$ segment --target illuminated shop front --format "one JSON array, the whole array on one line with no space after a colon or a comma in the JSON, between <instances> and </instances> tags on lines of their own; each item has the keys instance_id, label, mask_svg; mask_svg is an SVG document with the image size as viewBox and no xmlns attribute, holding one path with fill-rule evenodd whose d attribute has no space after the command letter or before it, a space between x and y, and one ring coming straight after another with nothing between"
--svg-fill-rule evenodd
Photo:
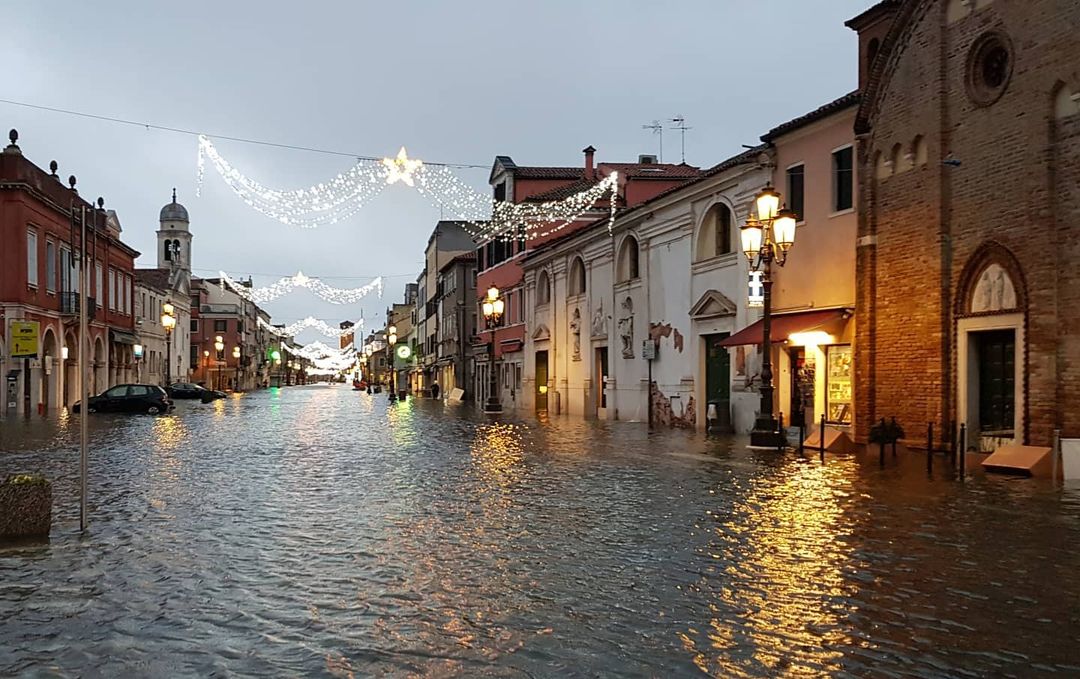
<instances>
[{"instance_id":1,"label":"illuminated shop front","mask_svg":"<svg viewBox=\"0 0 1080 679\"><path fill-rule=\"evenodd\" d=\"M772 360L775 367L776 415L783 414L785 425L796 427L801 424L812 430L824 413L828 425L846 429L854 425L853 342L855 322L852 310L847 308L824 309L778 314L772 318ZM755 345L759 352L763 334L760 320L733 335L724 342L724 346Z\"/></svg>"}]
</instances>

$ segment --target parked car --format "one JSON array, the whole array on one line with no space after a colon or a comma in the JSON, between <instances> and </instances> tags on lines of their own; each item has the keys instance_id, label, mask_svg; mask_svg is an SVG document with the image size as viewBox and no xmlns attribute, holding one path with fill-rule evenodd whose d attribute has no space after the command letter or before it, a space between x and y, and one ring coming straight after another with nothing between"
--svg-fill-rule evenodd
<instances>
[{"instance_id":1,"label":"parked car","mask_svg":"<svg viewBox=\"0 0 1080 679\"><path fill-rule=\"evenodd\" d=\"M154 414L166 412L173 407L173 402L162 388L156 385L136 384L125 384L112 387L99 395L89 397L87 411L91 413L98 412L136 412ZM73 405L72 412L81 412L81 403L77 402Z\"/></svg>"},{"instance_id":2,"label":"parked car","mask_svg":"<svg viewBox=\"0 0 1080 679\"><path fill-rule=\"evenodd\" d=\"M168 386L167 391L170 397L174 399L199 399L204 402L208 402L217 399L226 397L225 391L211 390L197 384L189 383L180 383L178 382Z\"/></svg>"}]
</instances>

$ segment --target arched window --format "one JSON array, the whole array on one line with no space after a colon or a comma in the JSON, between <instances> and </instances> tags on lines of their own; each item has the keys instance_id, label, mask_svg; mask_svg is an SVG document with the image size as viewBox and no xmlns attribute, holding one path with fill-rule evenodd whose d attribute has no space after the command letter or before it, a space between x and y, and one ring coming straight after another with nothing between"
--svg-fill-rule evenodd
<instances>
[{"instance_id":1,"label":"arched window","mask_svg":"<svg viewBox=\"0 0 1080 679\"><path fill-rule=\"evenodd\" d=\"M696 260L701 261L732 252L732 212L728 206L718 202L710 208L703 219L698 236L696 251Z\"/></svg>"},{"instance_id":2,"label":"arched window","mask_svg":"<svg viewBox=\"0 0 1080 679\"><path fill-rule=\"evenodd\" d=\"M568 293L571 295L580 295L585 293L586 289L586 284L585 269L583 261L580 257L575 257L570 268L568 286Z\"/></svg>"},{"instance_id":3,"label":"arched window","mask_svg":"<svg viewBox=\"0 0 1080 679\"><path fill-rule=\"evenodd\" d=\"M165 240L163 244L163 250L164 248L163 257L164 261L172 261L172 240Z\"/></svg>"},{"instance_id":4,"label":"arched window","mask_svg":"<svg viewBox=\"0 0 1080 679\"><path fill-rule=\"evenodd\" d=\"M890 153L889 160L893 174L897 174L904 169L901 163L901 145L898 143L893 145Z\"/></svg>"},{"instance_id":5,"label":"arched window","mask_svg":"<svg viewBox=\"0 0 1080 679\"><path fill-rule=\"evenodd\" d=\"M891 173L891 169L888 165L887 160L880 150L874 153L874 160L875 174L878 179L885 179L889 177Z\"/></svg>"},{"instance_id":6,"label":"arched window","mask_svg":"<svg viewBox=\"0 0 1080 679\"><path fill-rule=\"evenodd\" d=\"M617 281L621 282L633 280L639 278L639 248L637 240L632 236L627 236L621 243L617 265Z\"/></svg>"},{"instance_id":7,"label":"arched window","mask_svg":"<svg viewBox=\"0 0 1080 679\"><path fill-rule=\"evenodd\" d=\"M914 140L912 146L913 166L921 166L927 164L927 148L925 138L921 135L917 135Z\"/></svg>"},{"instance_id":8,"label":"arched window","mask_svg":"<svg viewBox=\"0 0 1080 679\"><path fill-rule=\"evenodd\" d=\"M536 290L537 300L537 304L541 305L550 303L551 294L550 279L548 273L545 271L541 271L538 277Z\"/></svg>"}]
</instances>

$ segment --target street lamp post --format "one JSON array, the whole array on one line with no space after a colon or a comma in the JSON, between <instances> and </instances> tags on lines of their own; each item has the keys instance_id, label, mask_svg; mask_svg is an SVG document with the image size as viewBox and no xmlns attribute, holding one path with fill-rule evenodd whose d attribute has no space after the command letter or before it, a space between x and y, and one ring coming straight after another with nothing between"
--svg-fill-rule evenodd
<instances>
[{"instance_id":1,"label":"street lamp post","mask_svg":"<svg viewBox=\"0 0 1080 679\"><path fill-rule=\"evenodd\" d=\"M209 350L203 350L204 359L204 363L203 380L208 383L211 388L214 385L210 384L209 373Z\"/></svg>"},{"instance_id":2,"label":"street lamp post","mask_svg":"<svg viewBox=\"0 0 1080 679\"><path fill-rule=\"evenodd\" d=\"M504 302L497 287L493 286L488 290L482 305L482 310L486 323L487 328L491 333L489 369L489 377L490 391L489 396L483 408L485 413L500 413L502 408L498 394L498 378L495 363L495 329L498 325L504 310Z\"/></svg>"},{"instance_id":3,"label":"street lamp post","mask_svg":"<svg viewBox=\"0 0 1080 679\"><path fill-rule=\"evenodd\" d=\"M219 335L215 337L214 347L216 351L217 383L217 385L213 388L220 389L221 375L221 361L223 360L224 342L222 336Z\"/></svg>"},{"instance_id":4,"label":"street lamp post","mask_svg":"<svg viewBox=\"0 0 1080 679\"><path fill-rule=\"evenodd\" d=\"M785 441L774 414L774 392L771 353L771 315L772 263L784 267L788 252L794 242L797 221L795 215L788 209L780 207L780 194L769 185L755 197L756 215L750 214L740 230L743 250L751 271L762 271L763 297L763 353L760 394L760 411L751 434L751 445L774 448L778 447Z\"/></svg>"},{"instance_id":5,"label":"street lamp post","mask_svg":"<svg viewBox=\"0 0 1080 679\"><path fill-rule=\"evenodd\" d=\"M162 307L161 323L165 331L167 344L166 371L166 387L171 383L171 338L173 330L176 325L175 309L171 303L166 302Z\"/></svg>"},{"instance_id":6,"label":"street lamp post","mask_svg":"<svg viewBox=\"0 0 1080 679\"><path fill-rule=\"evenodd\" d=\"M394 364L394 348L397 342L397 329L395 325L390 325L387 330L388 356L390 374L389 395L389 401L393 402L397 400L396 387L396 372Z\"/></svg>"}]
</instances>

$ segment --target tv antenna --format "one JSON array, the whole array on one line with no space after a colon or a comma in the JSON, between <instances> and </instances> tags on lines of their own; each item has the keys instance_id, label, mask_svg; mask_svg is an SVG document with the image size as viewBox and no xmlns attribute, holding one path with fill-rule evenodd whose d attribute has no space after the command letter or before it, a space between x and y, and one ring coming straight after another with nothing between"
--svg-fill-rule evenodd
<instances>
[{"instance_id":1,"label":"tv antenna","mask_svg":"<svg viewBox=\"0 0 1080 679\"><path fill-rule=\"evenodd\" d=\"M659 162L663 163L663 128L662 123L658 120L653 120L650 124L642 125L642 129L648 129L653 131L653 134L659 136Z\"/></svg>"},{"instance_id":2,"label":"tv antenna","mask_svg":"<svg viewBox=\"0 0 1080 679\"><path fill-rule=\"evenodd\" d=\"M686 125L686 119L681 115L677 115L668 121L676 124L671 129L680 131L681 141L681 162L685 165L685 134L687 130L694 129Z\"/></svg>"}]
</instances>

